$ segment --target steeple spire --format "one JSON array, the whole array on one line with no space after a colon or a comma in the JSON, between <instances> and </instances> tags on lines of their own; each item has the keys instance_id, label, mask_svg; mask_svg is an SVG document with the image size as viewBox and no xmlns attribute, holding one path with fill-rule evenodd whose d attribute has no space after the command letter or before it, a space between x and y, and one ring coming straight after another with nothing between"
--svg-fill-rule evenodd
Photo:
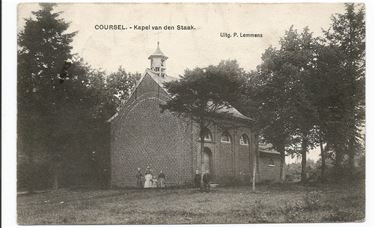
<instances>
[{"instance_id":1,"label":"steeple spire","mask_svg":"<svg viewBox=\"0 0 375 228\"><path fill-rule=\"evenodd\" d=\"M164 54L160 49L160 44L158 40L157 45L157 47L154 53L147 58L150 59L151 70L158 74L159 76L164 77L166 68L166 61L168 58L168 57L164 55Z\"/></svg>"},{"instance_id":2,"label":"steeple spire","mask_svg":"<svg viewBox=\"0 0 375 228\"><path fill-rule=\"evenodd\" d=\"M168 57L164 55L164 54L160 49L160 43L158 40L157 45L157 47L154 53L147 58L150 59L153 57L165 57L163 58L168 59Z\"/></svg>"}]
</instances>

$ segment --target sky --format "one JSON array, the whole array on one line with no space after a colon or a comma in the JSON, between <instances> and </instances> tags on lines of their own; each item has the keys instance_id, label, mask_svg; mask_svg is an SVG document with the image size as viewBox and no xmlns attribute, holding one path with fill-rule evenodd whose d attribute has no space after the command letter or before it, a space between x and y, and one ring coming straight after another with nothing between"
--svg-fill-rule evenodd
<instances>
[{"instance_id":1,"label":"sky","mask_svg":"<svg viewBox=\"0 0 375 228\"><path fill-rule=\"evenodd\" d=\"M119 66L123 66L128 72L143 72L149 65L148 56L154 52L158 41L160 42L160 48L165 55L169 57L167 61L167 74L176 77L183 74L185 69L218 64L221 60L236 59L241 67L247 71L254 70L261 62L261 57L264 50L270 46L278 46L280 38L292 25L299 31L308 26L315 36L322 35L322 29L329 29L331 15L344 12L344 5L340 3L280 4L190 4L169 3L161 4L134 4L114 3L74 4L59 4L55 10L62 12L61 18L70 23L69 32L78 31L72 44L73 50L89 64L95 68L104 70L109 73L117 70ZM22 30L24 24L24 19L32 16L31 12L39 9L38 5L34 3L18 4L18 31ZM155 31L151 30L141 31L129 29L135 25L144 26L150 25L175 26L175 30L168 30ZM96 30L94 25L123 25L128 30ZM262 34L262 37L220 37L225 33ZM316 160L320 157L318 148L308 154L308 158ZM197 29L191 30L176 30L177 25L192 25ZM287 158L288 163L296 159Z\"/></svg>"},{"instance_id":2,"label":"sky","mask_svg":"<svg viewBox=\"0 0 375 228\"><path fill-rule=\"evenodd\" d=\"M160 49L169 57L167 71L172 77L183 73L186 68L203 67L214 64L226 59L236 59L245 70L254 70L261 61L261 56L265 49L271 45L277 46L280 38L291 25L300 31L307 25L315 35L321 35L321 28L328 29L330 22L330 16L335 13L340 13L344 11L344 4L331 4L327 3L317 4L181 4L123 4L119 3L109 4L59 4L55 11L63 11L61 15L66 21L71 22L69 31L79 31L73 42L74 51L95 68L101 68L109 72L115 71L121 65L131 72L143 72L149 65L147 57L155 51L157 42L160 41ZM102 25L119 24L127 26L140 25L194 25L197 30L187 31L135 31L131 30L121 31L95 30L95 25ZM23 28L24 22L23 18L31 16L31 11L40 9L38 5L33 3L19 4L18 11L19 29ZM230 38L220 37L220 33L250 33L263 34L263 38Z\"/></svg>"}]
</instances>

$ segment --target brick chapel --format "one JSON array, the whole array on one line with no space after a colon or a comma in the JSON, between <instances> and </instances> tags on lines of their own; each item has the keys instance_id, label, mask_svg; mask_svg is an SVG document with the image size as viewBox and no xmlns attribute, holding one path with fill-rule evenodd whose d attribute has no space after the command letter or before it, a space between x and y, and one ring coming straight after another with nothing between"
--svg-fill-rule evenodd
<instances>
[{"instance_id":1,"label":"brick chapel","mask_svg":"<svg viewBox=\"0 0 375 228\"><path fill-rule=\"evenodd\" d=\"M212 182L220 184L233 183L250 183L254 156L258 155L257 181L279 181L280 164L279 153L264 146L258 146L259 153L256 153L254 134L248 124L243 124L251 120L233 107L228 108L224 111L232 114L233 118L220 120L233 127L227 129L214 125L208 127L208 132L205 138L205 144L203 156L200 152L199 127L190 120L182 119L167 111L162 113L159 105L169 99L169 95L163 86L164 81L179 80L166 74L166 64L168 57L161 51L158 43L156 51L148 57L150 61L150 68L147 68L136 85L130 97L115 115L108 120L110 124L110 182L112 187L136 187L136 174L139 167L143 173L149 166L155 176L162 170L166 177L167 186L192 185L196 170L202 170L202 164L212 177Z\"/></svg>"}]
</instances>

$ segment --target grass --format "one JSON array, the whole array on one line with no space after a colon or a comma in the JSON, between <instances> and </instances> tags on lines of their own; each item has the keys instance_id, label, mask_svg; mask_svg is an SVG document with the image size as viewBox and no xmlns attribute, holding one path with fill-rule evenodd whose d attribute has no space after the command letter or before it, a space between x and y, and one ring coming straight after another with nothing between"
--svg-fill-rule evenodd
<instances>
[{"instance_id":1,"label":"grass","mask_svg":"<svg viewBox=\"0 0 375 228\"><path fill-rule=\"evenodd\" d=\"M251 223L320 222L357 222L364 221L365 215L365 189L363 184L349 185L329 185L303 186L298 184L258 186L257 191L253 193L249 187L216 187L209 193L202 193L195 189L172 189L128 190L124 189L102 190L72 190L64 189L36 194L18 196L18 223L27 225L38 224L196 224L219 223Z\"/></svg>"}]
</instances>

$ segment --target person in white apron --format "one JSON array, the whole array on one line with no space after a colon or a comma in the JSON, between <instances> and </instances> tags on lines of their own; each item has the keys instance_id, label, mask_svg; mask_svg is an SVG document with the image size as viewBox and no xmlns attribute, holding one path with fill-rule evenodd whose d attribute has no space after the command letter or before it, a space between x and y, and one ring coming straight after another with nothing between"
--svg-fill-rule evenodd
<instances>
[{"instance_id":1,"label":"person in white apron","mask_svg":"<svg viewBox=\"0 0 375 228\"><path fill-rule=\"evenodd\" d=\"M147 167L147 169L145 173L145 179L144 188L151 188L152 186L152 181L153 177L152 175L149 167Z\"/></svg>"}]
</instances>

